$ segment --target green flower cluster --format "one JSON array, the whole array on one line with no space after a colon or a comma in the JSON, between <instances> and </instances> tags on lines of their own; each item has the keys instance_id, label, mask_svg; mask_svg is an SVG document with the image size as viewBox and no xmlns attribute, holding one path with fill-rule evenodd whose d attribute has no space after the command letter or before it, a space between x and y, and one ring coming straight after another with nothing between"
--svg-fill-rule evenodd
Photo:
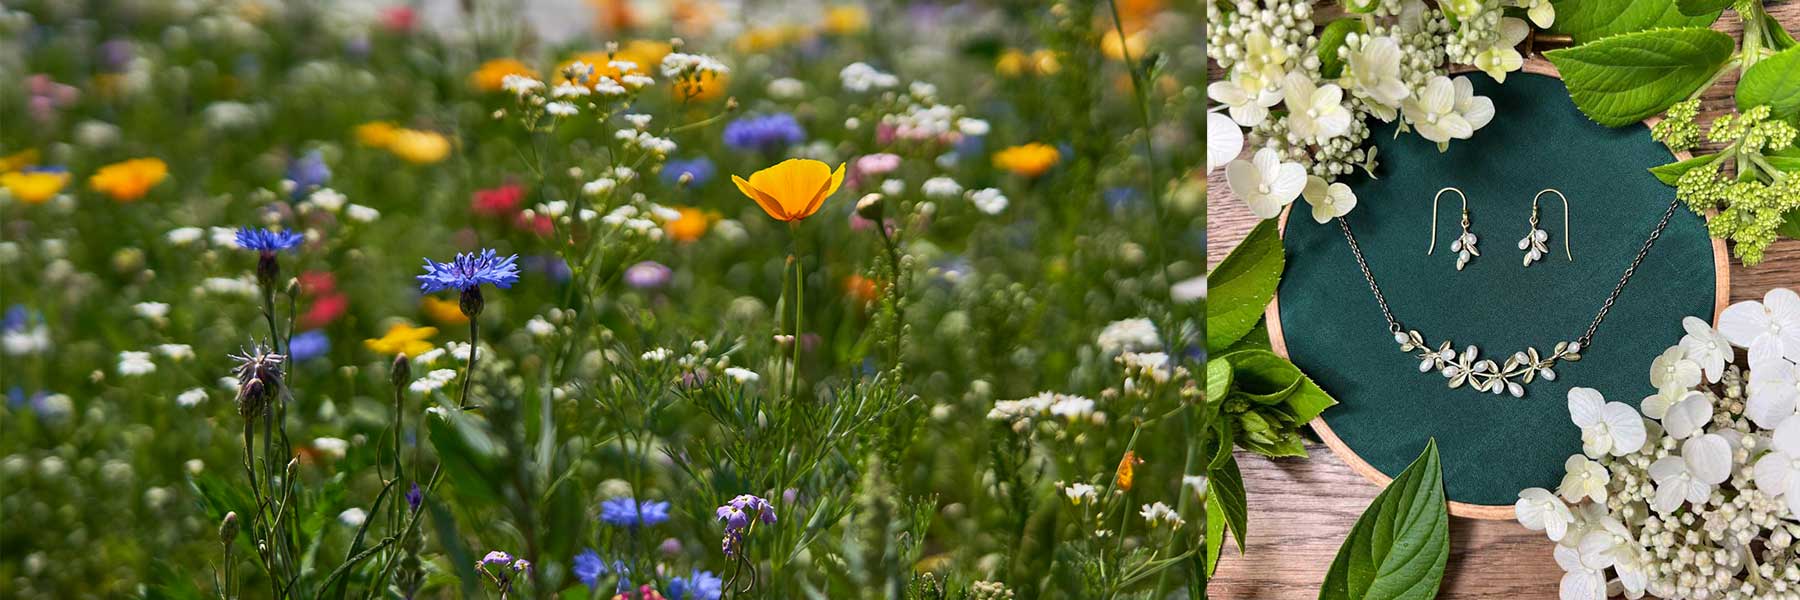
<instances>
[{"instance_id":1,"label":"green flower cluster","mask_svg":"<svg viewBox=\"0 0 1800 600\"><path fill-rule=\"evenodd\" d=\"M1697 118L1700 100L1696 98L1675 104L1667 112L1664 118L1652 127L1652 137L1663 143L1673 151L1683 151L1691 149L1699 143L1700 133Z\"/></svg>"},{"instance_id":2,"label":"green flower cluster","mask_svg":"<svg viewBox=\"0 0 1800 600\"><path fill-rule=\"evenodd\" d=\"M1785 121L1769 120L1771 107L1764 105L1755 107L1740 114L1726 114L1714 121L1708 136L1709 141L1722 143L1737 142L1739 152L1761 153L1781 150L1790 146L1796 138L1796 129Z\"/></svg>"}]
</instances>

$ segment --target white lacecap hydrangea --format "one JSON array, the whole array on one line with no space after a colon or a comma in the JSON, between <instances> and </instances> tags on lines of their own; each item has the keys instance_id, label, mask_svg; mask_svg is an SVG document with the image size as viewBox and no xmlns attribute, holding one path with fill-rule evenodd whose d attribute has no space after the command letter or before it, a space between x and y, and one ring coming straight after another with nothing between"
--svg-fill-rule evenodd
<instances>
[{"instance_id":1,"label":"white lacecap hydrangea","mask_svg":"<svg viewBox=\"0 0 1800 600\"><path fill-rule=\"evenodd\" d=\"M1758 301L1736 303L1721 314L1717 330L1696 317L1682 320L1686 335L1651 363L1649 388L1657 390L1643 401L1643 414L1620 402L1606 402L1595 389L1577 388L1569 393L1571 417L1582 431L1583 454L1569 457L1557 494L1538 487L1521 491L1515 508L1519 522L1558 543L1554 557L1566 572L1560 588L1563 600L1604 599L1610 591L1632 597L1789 598L1800 588L1800 558L1789 550L1800 524L1800 382L1800 296L1779 288ZM1731 347L1746 349L1747 360L1737 364Z\"/></svg>"}]
</instances>

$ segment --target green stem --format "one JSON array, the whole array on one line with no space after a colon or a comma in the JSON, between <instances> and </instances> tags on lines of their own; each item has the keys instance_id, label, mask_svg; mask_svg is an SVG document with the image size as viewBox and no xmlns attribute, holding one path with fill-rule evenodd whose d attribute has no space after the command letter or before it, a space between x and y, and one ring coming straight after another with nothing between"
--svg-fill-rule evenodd
<instances>
[{"instance_id":1,"label":"green stem","mask_svg":"<svg viewBox=\"0 0 1800 600\"><path fill-rule=\"evenodd\" d=\"M791 239L793 248L790 254L790 259L794 265L795 280L793 286L795 295L792 340L793 347L792 360L792 376L790 380L790 397L799 400L801 371L800 364L803 332L802 325L804 310L804 288L806 284L804 277L803 260L798 253L799 235L798 221L790 222Z\"/></svg>"}]
</instances>

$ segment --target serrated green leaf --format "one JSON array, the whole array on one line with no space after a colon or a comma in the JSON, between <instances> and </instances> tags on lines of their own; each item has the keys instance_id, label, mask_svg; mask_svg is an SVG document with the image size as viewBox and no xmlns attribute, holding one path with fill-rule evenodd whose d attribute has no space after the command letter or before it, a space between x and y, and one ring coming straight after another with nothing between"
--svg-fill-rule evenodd
<instances>
[{"instance_id":1,"label":"serrated green leaf","mask_svg":"<svg viewBox=\"0 0 1800 600\"><path fill-rule=\"evenodd\" d=\"M1306 423L1337 402L1288 360L1266 350L1244 350L1219 357L1230 362L1233 370L1234 392L1253 396L1258 395L1284 394L1281 398L1284 405L1290 410L1295 423Z\"/></svg>"},{"instance_id":2,"label":"serrated green leaf","mask_svg":"<svg viewBox=\"0 0 1800 600\"><path fill-rule=\"evenodd\" d=\"M1755 106L1768 105L1773 118L1793 121L1800 116L1800 47L1791 47L1759 61L1743 74L1738 84L1736 95L1736 104L1741 112Z\"/></svg>"},{"instance_id":3,"label":"serrated green leaf","mask_svg":"<svg viewBox=\"0 0 1800 600\"><path fill-rule=\"evenodd\" d=\"M1327 574L1319 596L1320 600L1429 600L1437 595L1449 553L1448 516L1437 449L1433 439L1419 457L1379 494L1358 520L1342 545Z\"/></svg>"},{"instance_id":4,"label":"serrated green leaf","mask_svg":"<svg viewBox=\"0 0 1800 600\"><path fill-rule=\"evenodd\" d=\"M1346 17L1329 22L1320 34L1317 56L1320 60L1323 77L1335 79L1340 76L1344 67L1344 60L1338 56L1338 50L1343 46L1348 35L1352 33L1361 33L1366 30L1359 19Z\"/></svg>"},{"instance_id":5,"label":"serrated green leaf","mask_svg":"<svg viewBox=\"0 0 1800 600\"><path fill-rule=\"evenodd\" d=\"M1250 349L1259 349L1268 350L1272 348L1267 328L1267 319L1265 314L1250 331L1241 337L1230 346L1221 352L1221 354Z\"/></svg>"},{"instance_id":6,"label":"serrated green leaf","mask_svg":"<svg viewBox=\"0 0 1800 600\"><path fill-rule=\"evenodd\" d=\"M1210 404L1221 402L1229 392L1232 384L1232 369L1229 362L1221 358L1215 358L1208 361L1206 367L1206 381L1205 390L1207 395L1205 401Z\"/></svg>"},{"instance_id":7,"label":"serrated green leaf","mask_svg":"<svg viewBox=\"0 0 1800 600\"><path fill-rule=\"evenodd\" d=\"M1735 42L1727 34L1703 28L1653 30L1614 36L1575 47L1551 51L1545 54L1561 72L1576 106L1594 122L1611 127L1618 127L1639 122L1686 98L1710 80L1722 67L1735 49Z\"/></svg>"},{"instance_id":8,"label":"serrated green leaf","mask_svg":"<svg viewBox=\"0 0 1800 600\"><path fill-rule=\"evenodd\" d=\"M1726 8L1730 6L1733 0L1677 0L1676 4L1679 12L1684 16L1692 17L1710 15L1716 16Z\"/></svg>"},{"instance_id":9,"label":"serrated green leaf","mask_svg":"<svg viewBox=\"0 0 1800 600\"><path fill-rule=\"evenodd\" d=\"M1716 154L1706 154L1683 160L1647 169L1662 182L1672 187L1676 185L1679 178L1688 171L1710 165L1718 159L1720 155Z\"/></svg>"},{"instance_id":10,"label":"serrated green leaf","mask_svg":"<svg viewBox=\"0 0 1800 600\"><path fill-rule=\"evenodd\" d=\"M1206 544L1208 559L1208 576L1214 573L1223 547L1224 535L1228 529L1236 541L1240 554L1245 550L1247 527L1247 497L1239 467L1234 458L1228 458L1223 465L1209 470L1207 483L1208 493L1206 504L1207 523Z\"/></svg>"},{"instance_id":11,"label":"serrated green leaf","mask_svg":"<svg viewBox=\"0 0 1800 600\"><path fill-rule=\"evenodd\" d=\"M1252 330L1277 288L1284 264L1283 250L1274 218L1259 223L1250 233L1208 276L1209 289L1207 303L1207 348L1210 353L1220 352Z\"/></svg>"},{"instance_id":12,"label":"serrated green leaf","mask_svg":"<svg viewBox=\"0 0 1800 600\"><path fill-rule=\"evenodd\" d=\"M1694 16L1682 15L1674 0L1551 0L1557 15L1550 32L1570 35L1577 44L1583 44L1617 34L1629 33L1662 27L1705 27L1718 19L1720 11Z\"/></svg>"}]
</instances>

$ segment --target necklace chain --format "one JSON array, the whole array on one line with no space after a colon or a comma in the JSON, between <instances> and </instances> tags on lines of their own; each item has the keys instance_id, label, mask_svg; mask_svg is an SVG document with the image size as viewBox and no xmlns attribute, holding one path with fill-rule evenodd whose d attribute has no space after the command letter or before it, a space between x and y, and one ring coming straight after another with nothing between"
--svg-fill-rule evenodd
<instances>
[{"instance_id":1,"label":"necklace chain","mask_svg":"<svg viewBox=\"0 0 1800 600\"><path fill-rule=\"evenodd\" d=\"M1523 385L1539 378L1551 380L1557 376L1554 368L1559 361L1576 361L1580 359L1580 351L1589 346L1597 329L1668 224L1679 203L1679 199L1673 200L1581 337L1573 342L1559 342L1545 354L1532 347L1516 353L1502 363L1492 359L1482 359L1478 347L1470 346L1458 354L1450 341L1445 340L1434 350L1417 330L1406 330L1394 316L1384 295L1372 274L1358 242L1344 218L1337 218L1338 224L1395 340L1403 352L1416 353L1421 360L1420 372L1437 371L1449 380L1449 387L1454 389L1466 384L1478 391L1497 394L1508 393L1516 397L1524 396Z\"/></svg>"},{"instance_id":2,"label":"necklace chain","mask_svg":"<svg viewBox=\"0 0 1800 600\"><path fill-rule=\"evenodd\" d=\"M1679 198L1671 202L1655 228L1638 251L1632 261L1583 334L1577 341L1584 347L1590 346L1594 334L1651 248L1666 228L1679 204ZM1360 269L1379 305L1391 333L1400 333L1403 328L1394 316L1385 297L1370 270L1356 238L1343 218L1336 219Z\"/></svg>"}]
</instances>

